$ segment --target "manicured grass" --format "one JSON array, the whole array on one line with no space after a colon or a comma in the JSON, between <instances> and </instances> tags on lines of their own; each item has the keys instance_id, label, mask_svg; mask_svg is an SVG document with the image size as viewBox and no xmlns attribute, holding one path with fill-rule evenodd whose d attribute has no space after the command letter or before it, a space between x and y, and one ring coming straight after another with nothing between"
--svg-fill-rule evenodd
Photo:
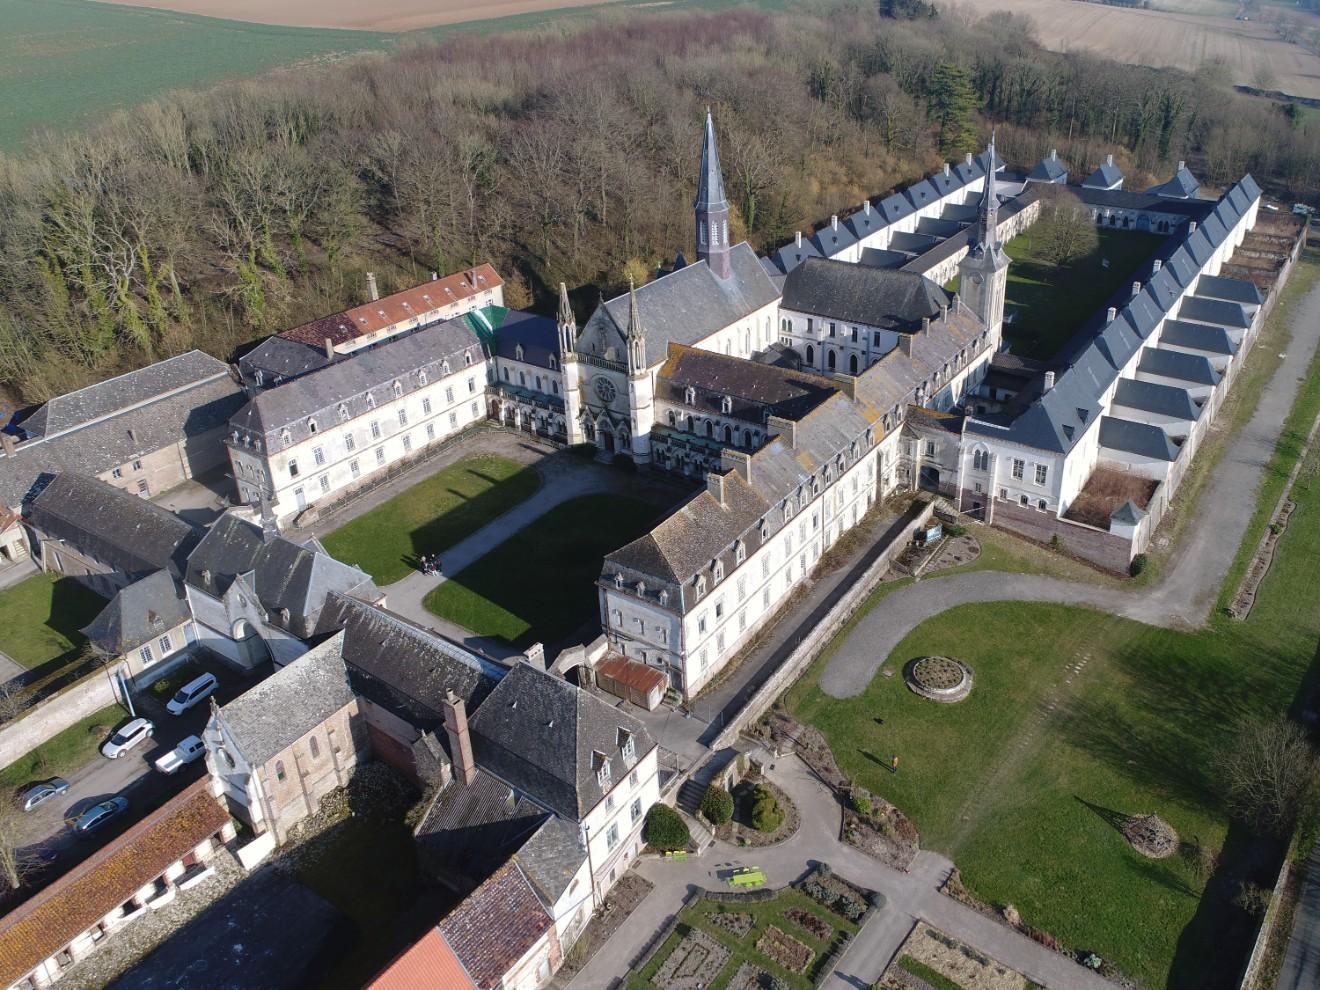
<instances>
[{"instance_id":1,"label":"manicured grass","mask_svg":"<svg viewBox=\"0 0 1320 990\"><path fill-rule=\"evenodd\" d=\"M679 926L642 969L628 977L627 990L653 990L651 979L688 930L696 928L710 935L731 951L730 960L716 973L709 974L709 990L723 990L743 963L747 962L782 979L792 990L809 990L814 986L812 977L832 948L839 943L844 933L856 934L858 926L826 908L796 889L784 887L773 900L753 903L743 901L723 903L703 899L683 909L679 915ZM775 926L813 951L814 959L804 974L792 973L761 954L757 948L757 942L769 926ZM824 921L835 933L830 941L819 939L787 918L785 912L793 908L804 910ZM722 911L752 915L754 926L740 939L711 919Z\"/></svg>"},{"instance_id":2,"label":"manicured grass","mask_svg":"<svg viewBox=\"0 0 1320 990\"><path fill-rule=\"evenodd\" d=\"M604 556L648 531L669 503L612 495L591 495L565 501L432 591L425 600L426 609L479 635L500 638L521 647L536 641L551 643L571 634L598 613L598 592L594 582L599 578Z\"/></svg>"},{"instance_id":3,"label":"manicured grass","mask_svg":"<svg viewBox=\"0 0 1320 990\"><path fill-rule=\"evenodd\" d=\"M1124 816L1156 811L1175 827L1183 840L1221 849L1226 872L1252 874L1242 836L1230 831L1210 770L1211 756L1229 741L1235 721L1242 716L1268 717L1293 707L1320 640L1320 600L1295 593L1320 581L1320 453L1312 452L1293 492L1300 504L1249 620L1240 623L1217 616L1196 633L1161 629L1078 608L1027 603L964 606L925 622L899 645L888 664L895 672L911 657L933 653L953 655L972 664L976 684L968 700L945 708L908 692L901 676L877 677L857 699L831 699L816 687L817 665L786 697L792 709L825 732L844 771L904 809L920 828L924 845L952 855L971 889L984 900L1015 905L1025 919L1074 947L1094 949L1147 987L1215 987L1237 974L1252 931L1231 901L1233 885L1213 884L1210 893L1183 858L1149 861L1129 849L1117 828ZM897 776L885 768L893 753L902 759Z\"/></svg>"},{"instance_id":4,"label":"manicured grass","mask_svg":"<svg viewBox=\"0 0 1320 990\"><path fill-rule=\"evenodd\" d=\"M902 956L897 962L898 967L929 984L935 990L963 990L962 986L925 964L909 956Z\"/></svg>"},{"instance_id":5,"label":"manicured grass","mask_svg":"<svg viewBox=\"0 0 1320 990\"><path fill-rule=\"evenodd\" d=\"M118 705L112 705L90 715L54 736L0 771L0 786L10 788L19 787L29 782L56 776L66 776L96 758L98 748L108 737L110 730L123 721L126 714Z\"/></svg>"},{"instance_id":6,"label":"manicured grass","mask_svg":"<svg viewBox=\"0 0 1320 990\"><path fill-rule=\"evenodd\" d=\"M398 581L414 569L419 555L441 553L533 495L541 484L536 470L503 457L483 455L464 458L385 502L325 537L322 541L328 551L342 561L362 567L380 586Z\"/></svg>"},{"instance_id":7,"label":"manicured grass","mask_svg":"<svg viewBox=\"0 0 1320 990\"><path fill-rule=\"evenodd\" d=\"M106 605L106 600L71 579L60 579L42 572L0 592L0 651L28 669L34 669L57 660L63 662L79 652L86 640L78 630L91 622Z\"/></svg>"},{"instance_id":8,"label":"manicured grass","mask_svg":"<svg viewBox=\"0 0 1320 990\"><path fill-rule=\"evenodd\" d=\"M1030 229L1004 245L1012 261L1008 272L1006 312L1013 317L1003 330L1014 354L1044 360L1053 357L1120 287L1127 285L1143 262L1152 255L1162 241L1162 236L1128 231L1099 230L1099 248L1091 254L1062 264L1047 263L1034 254Z\"/></svg>"}]
</instances>

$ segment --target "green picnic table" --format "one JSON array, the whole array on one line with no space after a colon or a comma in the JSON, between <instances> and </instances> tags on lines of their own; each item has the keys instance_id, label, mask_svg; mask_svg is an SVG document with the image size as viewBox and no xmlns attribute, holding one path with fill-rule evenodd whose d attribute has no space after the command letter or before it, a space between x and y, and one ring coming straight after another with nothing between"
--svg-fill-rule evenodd
<instances>
[{"instance_id":1,"label":"green picnic table","mask_svg":"<svg viewBox=\"0 0 1320 990\"><path fill-rule=\"evenodd\" d=\"M755 887L764 885L766 878L762 870L755 868L748 867L736 870L728 879L729 885L737 887Z\"/></svg>"}]
</instances>

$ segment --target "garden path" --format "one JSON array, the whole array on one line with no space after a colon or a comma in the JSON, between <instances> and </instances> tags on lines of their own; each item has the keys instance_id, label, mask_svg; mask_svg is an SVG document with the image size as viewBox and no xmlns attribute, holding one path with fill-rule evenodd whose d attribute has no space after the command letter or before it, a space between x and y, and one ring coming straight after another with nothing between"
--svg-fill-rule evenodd
<instances>
[{"instance_id":1,"label":"garden path","mask_svg":"<svg viewBox=\"0 0 1320 990\"><path fill-rule=\"evenodd\" d=\"M629 971L638 954L679 908L691 888L728 889L722 877L730 869L752 865L765 871L769 887L781 887L802 877L815 863L824 862L847 880L885 894L886 905L872 916L823 987L832 990L873 986L917 920L924 920L1049 988L1076 990L1113 990L1112 985L1060 955L938 892L953 864L938 854L922 851L908 874L886 867L838 839L842 810L831 792L794 755L774 762L767 775L791 797L801 813L801 824L795 836L781 845L751 850L719 842L704 854L678 863L648 856L636 868L656 887L570 984L571 990L602 990Z\"/></svg>"},{"instance_id":2,"label":"garden path","mask_svg":"<svg viewBox=\"0 0 1320 990\"><path fill-rule=\"evenodd\" d=\"M921 580L886 597L882 607L870 611L840 644L820 677L822 690L838 699L859 695L900 642L920 624L946 610L966 604L1002 601L1031 601L1082 605L1152 624L1171 627L1204 625L1252 517L1259 487L1286 420L1320 342L1320 285L1317 281L1293 310L1289 322L1290 341L1286 354L1260 396L1253 415L1227 449L1197 503L1197 519L1170 558L1160 583L1133 592L1039 576L983 571Z\"/></svg>"}]
</instances>

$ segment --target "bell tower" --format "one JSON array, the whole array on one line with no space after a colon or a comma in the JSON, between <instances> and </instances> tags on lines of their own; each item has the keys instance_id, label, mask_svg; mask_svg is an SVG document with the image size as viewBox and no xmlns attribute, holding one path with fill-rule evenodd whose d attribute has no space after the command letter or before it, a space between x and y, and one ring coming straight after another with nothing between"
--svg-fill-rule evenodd
<instances>
[{"instance_id":1,"label":"bell tower","mask_svg":"<svg viewBox=\"0 0 1320 990\"><path fill-rule=\"evenodd\" d=\"M581 416L580 374L575 347L577 334L577 325L570 303L565 283L561 282L557 323L565 425L567 443L571 445L582 443L585 437Z\"/></svg>"},{"instance_id":2,"label":"bell tower","mask_svg":"<svg viewBox=\"0 0 1320 990\"><path fill-rule=\"evenodd\" d=\"M967 254L959 265L959 294L962 302L976 314L991 332L993 346L997 349L1001 336L1009 260L999 241L997 231L999 202L996 187L996 158L993 134L986 153L986 177L977 220Z\"/></svg>"},{"instance_id":3,"label":"bell tower","mask_svg":"<svg viewBox=\"0 0 1320 990\"><path fill-rule=\"evenodd\" d=\"M705 128L697 197L694 206L696 233L697 258L707 262L712 272L722 280L731 276L731 264L728 225L728 204L725 194L717 150L712 116L708 108Z\"/></svg>"}]
</instances>

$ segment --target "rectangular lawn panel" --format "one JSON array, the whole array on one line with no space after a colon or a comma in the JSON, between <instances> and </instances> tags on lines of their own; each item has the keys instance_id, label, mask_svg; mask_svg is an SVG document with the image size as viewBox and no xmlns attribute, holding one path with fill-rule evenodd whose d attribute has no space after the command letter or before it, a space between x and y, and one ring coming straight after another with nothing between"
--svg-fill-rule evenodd
<instances>
[{"instance_id":1,"label":"rectangular lawn panel","mask_svg":"<svg viewBox=\"0 0 1320 990\"><path fill-rule=\"evenodd\" d=\"M536 641L554 642L567 636L598 614L598 593L595 583L600 574L604 556L648 531L668 504L615 495L590 495L569 500L557 506L432 591L425 600L426 609L481 636L500 638L520 648Z\"/></svg>"},{"instance_id":2,"label":"rectangular lawn panel","mask_svg":"<svg viewBox=\"0 0 1320 990\"><path fill-rule=\"evenodd\" d=\"M322 540L327 550L339 560L362 567L380 586L399 581L414 569L419 554L439 554L529 498L540 487L540 477L534 469L498 455L482 455L463 458L334 531Z\"/></svg>"},{"instance_id":3,"label":"rectangular lawn panel","mask_svg":"<svg viewBox=\"0 0 1320 990\"><path fill-rule=\"evenodd\" d=\"M93 713L54 736L0 771L0 787L17 788L33 781L46 779L53 776L66 776L98 758L97 752L100 746L108 737L111 730L125 720L127 713L116 704Z\"/></svg>"},{"instance_id":4,"label":"rectangular lawn panel","mask_svg":"<svg viewBox=\"0 0 1320 990\"><path fill-rule=\"evenodd\" d=\"M1136 272L1165 239L1161 236L1137 232L1101 229L1098 250L1088 255L1062 263L1046 262L1033 252L1030 229L1004 245L1011 259L1006 288L1007 312L1013 315L1013 323L1005 323L1004 332L1014 354L1042 360L1051 359L1117 290L1131 283Z\"/></svg>"},{"instance_id":5,"label":"rectangular lawn panel","mask_svg":"<svg viewBox=\"0 0 1320 990\"><path fill-rule=\"evenodd\" d=\"M41 572L0 592L0 651L30 670L57 661L64 662L80 651L86 640L78 630L89 624L105 607L107 601L72 579Z\"/></svg>"},{"instance_id":6,"label":"rectangular lawn panel","mask_svg":"<svg viewBox=\"0 0 1320 990\"><path fill-rule=\"evenodd\" d=\"M797 716L824 731L843 769L911 815L922 834L922 844L953 857L967 886L984 901L1015 905L1025 921L1062 939L1069 947L1095 950L1146 987L1209 988L1232 985L1255 933L1250 921L1231 901L1243 876L1269 885L1239 828L1229 824L1212 767L1213 756L1231 743L1235 723L1243 716L1267 719L1294 707L1317 675L1312 666L1320 633L1320 600L1295 592L1320 582L1320 454L1313 453L1293 492L1299 504L1248 621L1235 622L1216 614L1199 632L1162 629L1080 608L1030 603L967 605L944 613L914 629L888 660L894 677L877 676L860 697L839 700L822 694L810 673L787 697ZM1156 813L1177 830L1185 848L1195 842L1221 853L1223 867L1207 885L1182 856L1152 861L1130 849L1120 832L1125 816ZM974 687L966 701L947 706L921 699L907 689L900 672L909 659L928 654L952 655L973 667ZM901 758L897 775L886 768L893 754Z\"/></svg>"}]
</instances>

